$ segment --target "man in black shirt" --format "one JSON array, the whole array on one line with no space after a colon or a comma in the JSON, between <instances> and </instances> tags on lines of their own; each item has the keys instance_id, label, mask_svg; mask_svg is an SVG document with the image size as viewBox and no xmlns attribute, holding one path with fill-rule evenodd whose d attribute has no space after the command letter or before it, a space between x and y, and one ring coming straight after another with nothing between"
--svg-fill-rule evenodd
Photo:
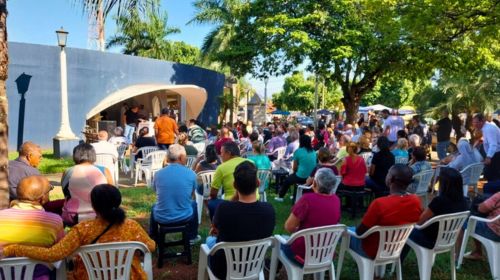
<instances>
[{"instance_id":1,"label":"man in black shirt","mask_svg":"<svg viewBox=\"0 0 500 280\"><path fill-rule=\"evenodd\" d=\"M435 128L437 131L437 144L436 148L439 160L441 160L445 158L447 154L447 150L450 143L450 136L452 128L452 123L448 116L448 111L444 110L442 113L442 119L441 119L436 123Z\"/></svg>"},{"instance_id":2,"label":"man in black shirt","mask_svg":"<svg viewBox=\"0 0 500 280\"><path fill-rule=\"evenodd\" d=\"M270 203L257 201L256 194L259 183L257 176L257 170L254 164L249 161L244 161L237 166L234 172L234 186L237 192L237 201L223 201L217 208L213 220L212 228L210 233L217 237L211 236L207 238L207 245L211 248L218 242L235 242L255 240L266 238L272 235L275 224L275 211ZM226 279L226 265L225 256L223 251L218 251L214 256L210 257L209 262L210 268L217 278L222 279Z\"/></svg>"},{"instance_id":3,"label":"man in black shirt","mask_svg":"<svg viewBox=\"0 0 500 280\"><path fill-rule=\"evenodd\" d=\"M135 104L131 106L131 108L126 111L122 117L123 119L122 121L126 124L125 127L125 131L124 136L128 139L128 143L132 143L133 141L133 134L135 131L136 126L140 119L139 113L139 106Z\"/></svg>"}]
</instances>

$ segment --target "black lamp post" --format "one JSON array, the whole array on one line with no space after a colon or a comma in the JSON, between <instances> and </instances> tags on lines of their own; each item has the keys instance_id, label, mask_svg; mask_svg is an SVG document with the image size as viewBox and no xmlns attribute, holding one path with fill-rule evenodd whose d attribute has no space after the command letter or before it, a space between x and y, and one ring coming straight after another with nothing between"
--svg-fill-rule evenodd
<instances>
[{"instance_id":1,"label":"black lamp post","mask_svg":"<svg viewBox=\"0 0 500 280\"><path fill-rule=\"evenodd\" d=\"M25 109L25 105L26 101L25 99L25 95L29 88L30 80L32 76L27 74L23 72L15 81L16 83L18 92L21 96L19 108L18 125L17 151L19 149L23 142L24 123Z\"/></svg>"}]
</instances>

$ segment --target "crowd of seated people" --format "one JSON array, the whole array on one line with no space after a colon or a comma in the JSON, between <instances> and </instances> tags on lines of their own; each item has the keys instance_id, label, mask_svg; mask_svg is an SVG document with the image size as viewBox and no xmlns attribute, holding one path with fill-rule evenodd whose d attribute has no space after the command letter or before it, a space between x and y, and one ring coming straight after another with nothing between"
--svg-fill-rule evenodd
<instances>
[{"instance_id":1,"label":"crowd of seated people","mask_svg":"<svg viewBox=\"0 0 500 280\"><path fill-rule=\"evenodd\" d=\"M339 120L330 122L322 121L316 130L281 122L252 127L240 122L206 130L192 119L188 125L173 124L167 110L155 128L155 136L150 136L147 127L142 128L136 141L131 142L133 152L144 146L156 146L167 151L168 160L165 167L155 173L152 187L156 194L156 200L151 210L149 238L142 227L127 219L120 208L121 198L118 189L114 187L110 170L95 164L97 150L101 153L116 151L119 134L108 146L106 133L100 133L100 142L93 144L81 144L75 147L73 157L75 164L63 174L61 184L65 198L59 201L48 201L50 186L41 178L31 176L39 174L36 169L41 158L41 149L30 142L20 149L18 158L12 166L12 208L7 210L22 216L24 210L36 210L47 222L33 232L33 242L16 241L14 236L0 237L0 245L5 256L26 256L50 262L66 257L80 246L94 243L138 240L154 250L159 225L188 224L191 242L199 241L197 204L193 201L194 191L203 194L197 172L215 171L207 204L212 228L207 243L211 248L216 242L247 241L271 236L276 224L274 209L269 203L259 202L257 171L277 168L272 162L277 148L286 147L285 157L292 162L291 171L280 186L276 201L283 202L290 188L298 184L311 184L312 192L304 194L293 207L284 229L290 233L304 229L340 223L340 200L331 190L341 180L339 190L358 188L373 192L375 198L368 206L361 222L355 230L359 236L376 225L384 226L414 223L422 224L436 216L468 210L461 185L466 179L459 172L470 164L484 162L489 183L499 179L490 169L497 166L500 147L498 141L499 129L480 116L474 118L475 127L483 131L483 141L479 143L458 138L458 151L440 171L438 195L422 208L420 199L411 193L416 183L412 178L421 172L432 169L423 140L427 133L418 119L412 121L410 128L400 127L399 118L383 114L386 124L371 127L368 121L352 125ZM352 238L349 247L364 256L373 257L377 249L377 236L371 236L363 240ZM409 238L425 247L432 247L435 241L436 225L422 231L414 230ZM292 244L281 248L292 261L300 264L304 259L304 241L299 239ZM498 193L493 193L478 209L492 218L498 216ZM479 224L475 232L493 240L498 240L499 222ZM219 253L212 257L209 264L218 277L225 277L225 257ZM134 263L133 279L143 279L144 273L136 259ZM483 252L478 244L469 258L480 258ZM186 166L186 160L189 155L198 157L192 168ZM76 262L75 275L85 275L82 264ZM3 209L0 213L0 225L11 216ZM42 242L36 242L42 228L49 237ZM64 238L61 229L63 223L71 228ZM410 159L407 164L396 164L398 158ZM359 154L371 153L369 163ZM33 248L25 245L44 246L48 248ZM133 237L128 231L139 232ZM169 125L171 132L164 131ZM41 276L48 272L41 270Z\"/></svg>"}]
</instances>

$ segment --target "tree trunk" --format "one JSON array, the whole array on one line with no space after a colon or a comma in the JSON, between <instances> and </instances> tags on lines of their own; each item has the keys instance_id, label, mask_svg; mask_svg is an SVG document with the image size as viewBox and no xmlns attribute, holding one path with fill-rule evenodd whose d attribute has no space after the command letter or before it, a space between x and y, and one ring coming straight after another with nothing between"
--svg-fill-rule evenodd
<instances>
[{"instance_id":1,"label":"tree trunk","mask_svg":"<svg viewBox=\"0 0 500 280\"><path fill-rule=\"evenodd\" d=\"M8 56L7 33L7 28L6 24L7 16L7 0L0 0L0 210L9 207L9 193L7 177L8 177L8 120L7 116L8 112L8 105L6 89L6 82L8 74Z\"/></svg>"},{"instance_id":2,"label":"tree trunk","mask_svg":"<svg viewBox=\"0 0 500 280\"><path fill-rule=\"evenodd\" d=\"M345 109L346 115L345 123L353 124L356 123L358 116L358 111L361 98L361 94L353 91L352 89L348 88L348 92L343 91L344 96L341 100L343 104Z\"/></svg>"}]
</instances>

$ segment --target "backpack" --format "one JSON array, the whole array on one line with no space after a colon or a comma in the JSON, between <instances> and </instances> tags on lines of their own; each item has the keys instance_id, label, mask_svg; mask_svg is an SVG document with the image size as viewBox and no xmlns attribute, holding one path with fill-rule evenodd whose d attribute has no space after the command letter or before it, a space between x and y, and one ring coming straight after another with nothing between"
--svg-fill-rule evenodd
<instances>
[{"instance_id":1,"label":"backpack","mask_svg":"<svg viewBox=\"0 0 500 280\"><path fill-rule=\"evenodd\" d=\"M189 130L188 135L190 139L193 143L197 143L202 142L206 140L206 134L204 130L200 127L199 126L195 126Z\"/></svg>"}]
</instances>

